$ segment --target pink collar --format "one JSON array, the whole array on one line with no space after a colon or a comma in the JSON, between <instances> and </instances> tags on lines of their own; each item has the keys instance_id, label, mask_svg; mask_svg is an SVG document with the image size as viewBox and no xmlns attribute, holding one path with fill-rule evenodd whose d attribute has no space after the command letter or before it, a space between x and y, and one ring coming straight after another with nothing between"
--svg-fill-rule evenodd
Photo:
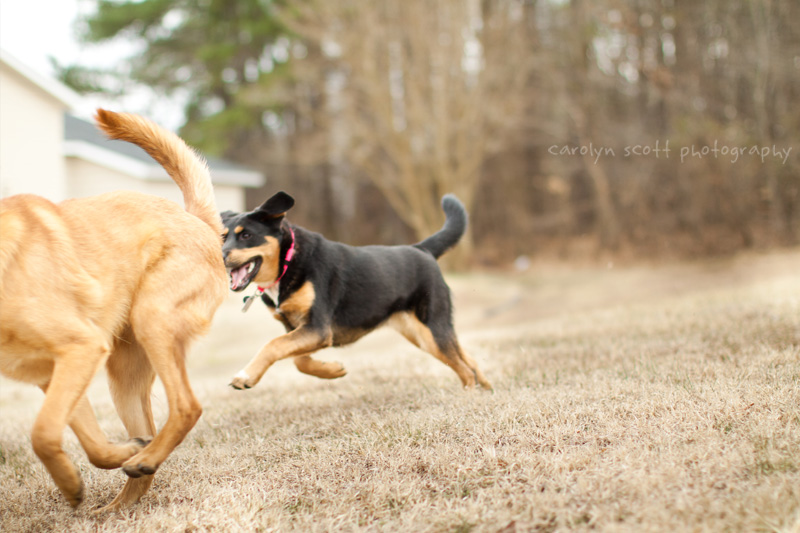
<instances>
[{"instance_id":1,"label":"pink collar","mask_svg":"<svg viewBox=\"0 0 800 533\"><path fill-rule=\"evenodd\" d=\"M277 279L264 287L260 286L258 288L259 293L262 293L266 290L271 289L278 285L278 284L282 278L286 273L288 269L289 264L292 260L294 256L295 252L295 245L296 243L295 234L291 226L289 229L291 234L292 242L289 248L286 253L283 270Z\"/></svg>"}]
</instances>

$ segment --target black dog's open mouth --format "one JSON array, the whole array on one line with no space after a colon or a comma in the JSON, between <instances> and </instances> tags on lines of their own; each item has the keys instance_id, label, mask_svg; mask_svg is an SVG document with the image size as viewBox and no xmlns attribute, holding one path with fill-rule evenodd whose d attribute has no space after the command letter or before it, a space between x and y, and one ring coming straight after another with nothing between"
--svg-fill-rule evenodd
<instances>
[{"instance_id":1,"label":"black dog's open mouth","mask_svg":"<svg viewBox=\"0 0 800 533\"><path fill-rule=\"evenodd\" d=\"M229 269L230 281L230 288L234 291L240 291L246 288L257 274L262 263L262 257L255 257L240 267Z\"/></svg>"}]
</instances>

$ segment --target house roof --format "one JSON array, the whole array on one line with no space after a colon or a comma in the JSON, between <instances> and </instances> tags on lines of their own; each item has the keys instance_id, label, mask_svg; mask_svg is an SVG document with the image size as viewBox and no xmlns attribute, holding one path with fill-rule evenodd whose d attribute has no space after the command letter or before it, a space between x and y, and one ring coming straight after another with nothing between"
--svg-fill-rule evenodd
<instances>
[{"instance_id":1,"label":"house roof","mask_svg":"<svg viewBox=\"0 0 800 533\"><path fill-rule=\"evenodd\" d=\"M79 158L91 161L96 164L114 169L144 180L171 181L166 171L142 149L131 143L106 138L93 123L65 113L64 147L66 156ZM264 174L229 161L213 158L206 158L211 172L213 182L219 184L252 187L258 187L263 185L265 179Z\"/></svg>"},{"instance_id":2,"label":"house roof","mask_svg":"<svg viewBox=\"0 0 800 533\"><path fill-rule=\"evenodd\" d=\"M4 64L21 76L41 91L58 101L67 109L72 109L78 106L80 101L80 96L67 86L55 79L47 76L41 75L18 60L4 49L0 49L0 63Z\"/></svg>"}]
</instances>

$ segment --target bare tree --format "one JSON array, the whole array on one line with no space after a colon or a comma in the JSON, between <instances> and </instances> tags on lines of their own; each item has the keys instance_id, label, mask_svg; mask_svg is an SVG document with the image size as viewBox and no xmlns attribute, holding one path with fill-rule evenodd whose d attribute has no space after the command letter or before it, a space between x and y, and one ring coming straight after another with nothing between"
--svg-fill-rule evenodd
<instances>
[{"instance_id":1,"label":"bare tree","mask_svg":"<svg viewBox=\"0 0 800 533\"><path fill-rule=\"evenodd\" d=\"M439 200L447 191L458 195L468 207L474 203L477 182L486 155L499 148L519 124L526 82L531 68L529 51L525 49L522 2L510 0L483 2L476 0L395 0L367 6L352 0L309 0L286 12L287 23L301 35L319 42L335 67L344 74L335 100L341 106L331 118L346 123L334 129L347 138L347 160L371 179L399 215L421 239L440 227L442 216Z\"/></svg>"},{"instance_id":2,"label":"bare tree","mask_svg":"<svg viewBox=\"0 0 800 533\"><path fill-rule=\"evenodd\" d=\"M389 0L374 3L349 0L221 1L187 7L176 0L108 1L88 23L93 41L132 33L148 45L146 54L120 64L137 66L129 75L151 87L192 89L183 136L208 151L263 169L270 178L267 189L248 196L251 206L279 187L305 195L292 216L332 237L354 243L407 241L434 232L443 221L438 199L446 192L456 192L472 211L474 232L458 250L464 252L474 237L482 261L499 262L547 248L580 253L615 250L619 253L695 255L798 242L800 238L800 116L792 106L800 97L800 3L796 0L706 0ZM625 148L659 143L673 147L670 157L644 154L628 158ZM729 153L680 157L680 148L706 150L719 144ZM587 146L615 148L617 154L608 158L584 151ZM555 145L583 151L556 158L547 148ZM66 69L64 79L81 82L81 69ZM762 158L762 150L786 152Z\"/></svg>"}]
</instances>

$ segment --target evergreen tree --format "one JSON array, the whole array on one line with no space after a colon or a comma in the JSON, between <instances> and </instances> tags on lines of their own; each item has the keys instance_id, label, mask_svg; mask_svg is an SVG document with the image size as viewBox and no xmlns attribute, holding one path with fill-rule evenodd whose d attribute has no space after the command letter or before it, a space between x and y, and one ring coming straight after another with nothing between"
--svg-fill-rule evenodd
<instances>
[{"instance_id":1,"label":"evergreen tree","mask_svg":"<svg viewBox=\"0 0 800 533\"><path fill-rule=\"evenodd\" d=\"M138 43L141 52L132 57L122 59L113 69L99 70L76 65L59 67L61 80L81 92L123 92L121 88L134 82L166 95L180 95L186 102L186 124L181 133L188 142L213 155L223 155L236 143L254 134L264 134L263 113L273 107L279 107L281 103L271 102L261 94L259 98L250 97L254 92L249 88L262 87L288 75L289 43L286 30L273 13L277 3L270 0L206 0L196 1L174 0L149 0L137 1L99 0L96 11L81 21L81 39L88 43L103 43L118 38Z\"/></svg>"}]
</instances>

